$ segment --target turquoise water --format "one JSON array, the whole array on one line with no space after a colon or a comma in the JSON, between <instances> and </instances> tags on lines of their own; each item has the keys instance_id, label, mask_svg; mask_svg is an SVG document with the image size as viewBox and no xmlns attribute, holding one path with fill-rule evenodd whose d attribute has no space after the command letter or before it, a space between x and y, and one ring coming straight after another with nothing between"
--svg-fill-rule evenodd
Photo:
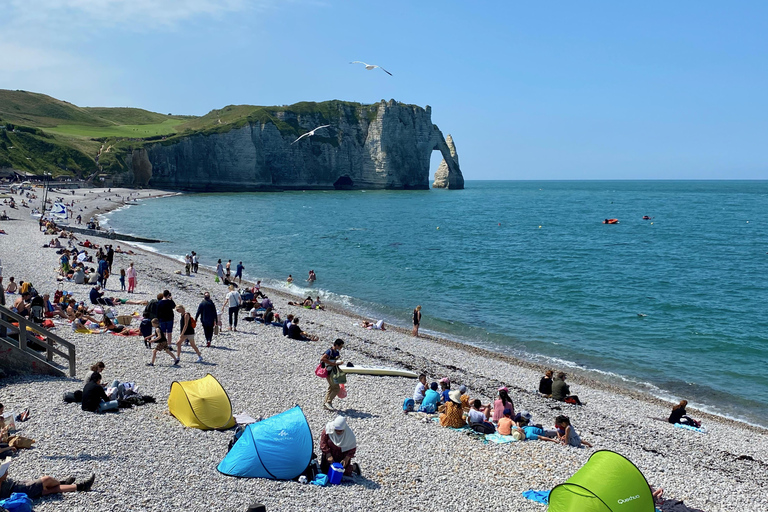
<instances>
[{"instance_id":1,"label":"turquoise water","mask_svg":"<svg viewBox=\"0 0 768 512\"><path fill-rule=\"evenodd\" d=\"M171 240L157 247L162 253L178 255L197 250L203 264L214 265L217 258L243 261L248 275L280 287L290 272L301 287L309 269L317 271L316 287L327 299L388 322L409 326L412 307L423 305L423 329L440 332L469 343L564 368L572 365L595 371L597 378L620 381L660 396L683 398L722 414L768 426L768 321L765 313L768 302L768 182L519 182L467 181L466 190L311 192L188 195L150 201L113 213L110 222L118 231ZM620 218L618 225L602 225L603 218Z\"/></svg>"}]
</instances>

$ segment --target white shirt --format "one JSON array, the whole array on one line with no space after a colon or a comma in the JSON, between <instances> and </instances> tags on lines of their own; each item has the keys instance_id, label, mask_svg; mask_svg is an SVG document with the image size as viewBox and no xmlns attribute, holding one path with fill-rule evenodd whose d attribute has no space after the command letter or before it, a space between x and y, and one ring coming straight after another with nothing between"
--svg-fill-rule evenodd
<instances>
[{"instance_id":1,"label":"white shirt","mask_svg":"<svg viewBox=\"0 0 768 512\"><path fill-rule=\"evenodd\" d=\"M415 402L422 402L424 398L426 390L426 386L419 381L417 384L415 389L413 398Z\"/></svg>"},{"instance_id":2,"label":"white shirt","mask_svg":"<svg viewBox=\"0 0 768 512\"><path fill-rule=\"evenodd\" d=\"M241 299L240 295L237 291L231 291L226 294L226 299L229 303L229 307L233 308L239 306L241 302Z\"/></svg>"},{"instance_id":3,"label":"white shirt","mask_svg":"<svg viewBox=\"0 0 768 512\"><path fill-rule=\"evenodd\" d=\"M480 411L474 409L470 409L468 413L468 418L471 423L482 423L486 421L486 418L484 413Z\"/></svg>"}]
</instances>

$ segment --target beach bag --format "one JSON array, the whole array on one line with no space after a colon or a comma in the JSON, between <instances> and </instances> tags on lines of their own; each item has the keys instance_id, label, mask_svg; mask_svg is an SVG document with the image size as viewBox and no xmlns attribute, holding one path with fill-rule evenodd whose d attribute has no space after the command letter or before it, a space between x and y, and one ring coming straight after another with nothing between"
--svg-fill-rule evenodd
<instances>
[{"instance_id":1,"label":"beach bag","mask_svg":"<svg viewBox=\"0 0 768 512\"><path fill-rule=\"evenodd\" d=\"M406 398L404 401L403 405L403 409L404 413L413 412L415 407L415 402L413 398Z\"/></svg>"},{"instance_id":2,"label":"beach bag","mask_svg":"<svg viewBox=\"0 0 768 512\"><path fill-rule=\"evenodd\" d=\"M579 405L578 402L575 397L571 396L567 396L569 397L565 397L563 401L566 403L574 405Z\"/></svg>"},{"instance_id":3,"label":"beach bag","mask_svg":"<svg viewBox=\"0 0 768 512\"><path fill-rule=\"evenodd\" d=\"M47 328L53 328L55 325L53 321L49 319L47 319L42 322L42 327Z\"/></svg>"},{"instance_id":4,"label":"beach bag","mask_svg":"<svg viewBox=\"0 0 768 512\"><path fill-rule=\"evenodd\" d=\"M328 373L327 369L324 367L322 362L317 365L317 366L315 370L315 374L319 377L324 379L328 377Z\"/></svg>"},{"instance_id":5,"label":"beach bag","mask_svg":"<svg viewBox=\"0 0 768 512\"><path fill-rule=\"evenodd\" d=\"M486 422L481 423L475 423L470 425L471 429L481 434L494 434L496 430L492 423Z\"/></svg>"},{"instance_id":6,"label":"beach bag","mask_svg":"<svg viewBox=\"0 0 768 512\"><path fill-rule=\"evenodd\" d=\"M190 327L193 329L197 327L197 323L195 319L190 315Z\"/></svg>"},{"instance_id":7,"label":"beach bag","mask_svg":"<svg viewBox=\"0 0 768 512\"><path fill-rule=\"evenodd\" d=\"M0 500L0 506L11 512L32 512L32 501L25 493L13 493L10 497L4 500Z\"/></svg>"},{"instance_id":8,"label":"beach bag","mask_svg":"<svg viewBox=\"0 0 768 512\"><path fill-rule=\"evenodd\" d=\"M347 380L347 374L341 370L340 370L338 366L335 366L331 374L333 383L338 385L341 384L346 384Z\"/></svg>"},{"instance_id":9,"label":"beach bag","mask_svg":"<svg viewBox=\"0 0 768 512\"><path fill-rule=\"evenodd\" d=\"M346 384L340 384L340 389L338 393L337 394L337 398L342 399L346 398L347 396L347 391L345 385Z\"/></svg>"},{"instance_id":10,"label":"beach bag","mask_svg":"<svg viewBox=\"0 0 768 512\"><path fill-rule=\"evenodd\" d=\"M11 447L19 449L27 449L31 448L36 441L32 439L21 436L16 435L9 438L8 445Z\"/></svg>"}]
</instances>

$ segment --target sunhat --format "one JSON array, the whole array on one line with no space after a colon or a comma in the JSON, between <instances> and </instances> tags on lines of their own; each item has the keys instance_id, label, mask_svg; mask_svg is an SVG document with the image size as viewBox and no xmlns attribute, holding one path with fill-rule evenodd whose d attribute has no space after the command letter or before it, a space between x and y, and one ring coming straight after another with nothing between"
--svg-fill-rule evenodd
<instances>
[{"instance_id":1,"label":"sunhat","mask_svg":"<svg viewBox=\"0 0 768 512\"><path fill-rule=\"evenodd\" d=\"M503 391L508 392L508 388L505 386L503 386L499 388L498 389L499 392Z\"/></svg>"},{"instance_id":2,"label":"sunhat","mask_svg":"<svg viewBox=\"0 0 768 512\"><path fill-rule=\"evenodd\" d=\"M516 441L520 441L524 439L525 437L525 435L518 430L515 430L512 434L513 439Z\"/></svg>"},{"instance_id":3,"label":"sunhat","mask_svg":"<svg viewBox=\"0 0 768 512\"><path fill-rule=\"evenodd\" d=\"M450 384L450 382L449 378L445 377L439 380L440 383L449 384Z\"/></svg>"},{"instance_id":4,"label":"sunhat","mask_svg":"<svg viewBox=\"0 0 768 512\"><path fill-rule=\"evenodd\" d=\"M458 390L454 390L449 392L449 399L453 402L457 404L461 404L461 392Z\"/></svg>"}]
</instances>

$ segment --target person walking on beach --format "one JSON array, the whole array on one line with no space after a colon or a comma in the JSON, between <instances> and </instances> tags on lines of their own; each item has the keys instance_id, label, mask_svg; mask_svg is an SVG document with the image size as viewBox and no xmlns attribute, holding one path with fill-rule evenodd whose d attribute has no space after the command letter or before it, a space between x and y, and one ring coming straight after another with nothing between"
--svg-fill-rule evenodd
<instances>
[{"instance_id":1,"label":"person walking on beach","mask_svg":"<svg viewBox=\"0 0 768 512\"><path fill-rule=\"evenodd\" d=\"M209 292L205 292L203 301L199 305L195 317L196 322L199 318L203 327L203 329L207 347L211 346L213 335L215 325L218 323L218 312L215 305L211 299Z\"/></svg>"},{"instance_id":2,"label":"person walking on beach","mask_svg":"<svg viewBox=\"0 0 768 512\"><path fill-rule=\"evenodd\" d=\"M176 311L180 313L181 316L180 321L180 335L177 344L177 349L176 360L180 360L181 350L184 341L188 341L189 344L198 356L197 362L199 363L203 361L202 355L196 345L194 337L195 332L194 331L193 320L191 314L185 311L185 309L182 305L176 306Z\"/></svg>"},{"instance_id":3,"label":"person walking on beach","mask_svg":"<svg viewBox=\"0 0 768 512\"><path fill-rule=\"evenodd\" d=\"M120 276L119 280L121 285L121 291L126 291L126 270L121 268L120 272Z\"/></svg>"},{"instance_id":4,"label":"person walking on beach","mask_svg":"<svg viewBox=\"0 0 768 512\"><path fill-rule=\"evenodd\" d=\"M236 272L235 277L239 279L239 284L242 284L242 278L244 267L242 263L242 261L240 261L237 266L236 268Z\"/></svg>"},{"instance_id":5,"label":"person walking on beach","mask_svg":"<svg viewBox=\"0 0 768 512\"><path fill-rule=\"evenodd\" d=\"M159 320L156 318L152 320L153 334L144 339L145 341L150 347L152 343L156 343L152 353L152 358L150 363L147 363L147 366L154 366L157 354L157 353L162 351L167 353L174 361L174 366L178 365L179 361L171 351L168 346L168 341L161 329Z\"/></svg>"},{"instance_id":6,"label":"person walking on beach","mask_svg":"<svg viewBox=\"0 0 768 512\"><path fill-rule=\"evenodd\" d=\"M195 251L192 251L192 269L193 273L197 273L198 272L199 260L198 256Z\"/></svg>"},{"instance_id":7,"label":"person walking on beach","mask_svg":"<svg viewBox=\"0 0 768 512\"><path fill-rule=\"evenodd\" d=\"M218 282L219 282L223 283L224 279L224 273L221 259L219 259L217 264L216 271Z\"/></svg>"},{"instance_id":8,"label":"person walking on beach","mask_svg":"<svg viewBox=\"0 0 768 512\"><path fill-rule=\"evenodd\" d=\"M241 295L235 289L233 285L229 285L229 291L225 297L225 301L223 307L228 307L229 330L237 331L238 315L240 306L242 303ZM233 322L233 316L234 318L234 325Z\"/></svg>"},{"instance_id":9,"label":"person walking on beach","mask_svg":"<svg viewBox=\"0 0 768 512\"><path fill-rule=\"evenodd\" d=\"M185 257L185 274L189 277L190 273L192 265L192 260L190 254L186 254Z\"/></svg>"},{"instance_id":10,"label":"person walking on beach","mask_svg":"<svg viewBox=\"0 0 768 512\"><path fill-rule=\"evenodd\" d=\"M324 407L330 411L335 411L332 402L340 390L340 385L334 382L333 378L334 374L338 371L338 367L344 363L340 358L340 351L343 347L344 343L343 339L336 339L331 347L325 352L321 358L322 366L328 370L327 380L328 384L328 389L325 396Z\"/></svg>"},{"instance_id":11,"label":"person walking on beach","mask_svg":"<svg viewBox=\"0 0 768 512\"><path fill-rule=\"evenodd\" d=\"M115 251L114 251L112 246L111 243L108 247L107 253L106 254L106 258L108 265L109 272L112 273L112 266L113 264Z\"/></svg>"},{"instance_id":12,"label":"person walking on beach","mask_svg":"<svg viewBox=\"0 0 768 512\"><path fill-rule=\"evenodd\" d=\"M225 275L228 280L230 279L231 275L231 258L227 263L225 267Z\"/></svg>"},{"instance_id":13,"label":"person walking on beach","mask_svg":"<svg viewBox=\"0 0 768 512\"><path fill-rule=\"evenodd\" d=\"M413 310L413 326L412 335L418 338L419 334L418 334L421 318L421 306L419 305Z\"/></svg>"},{"instance_id":14,"label":"person walking on beach","mask_svg":"<svg viewBox=\"0 0 768 512\"><path fill-rule=\"evenodd\" d=\"M172 298L172 293L168 290L163 290L163 299L159 301L157 307L157 318L159 322L159 327L166 341L166 343L172 340L172 335L174 319L174 312L176 305ZM178 364L178 357L177 359L175 364Z\"/></svg>"},{"instance_id":15,"label":"person walking on beach","mask_svg":"<svg viewBox=\"0 0 768 512\"><path fill-rule=\"evenodd\" d=\"M133 293L135 289L137 273L133 262L130 262L127 270L126 271L126 276L128 280L128 290L127 288L128 293Z\"/></svg>"}]
</instances>

